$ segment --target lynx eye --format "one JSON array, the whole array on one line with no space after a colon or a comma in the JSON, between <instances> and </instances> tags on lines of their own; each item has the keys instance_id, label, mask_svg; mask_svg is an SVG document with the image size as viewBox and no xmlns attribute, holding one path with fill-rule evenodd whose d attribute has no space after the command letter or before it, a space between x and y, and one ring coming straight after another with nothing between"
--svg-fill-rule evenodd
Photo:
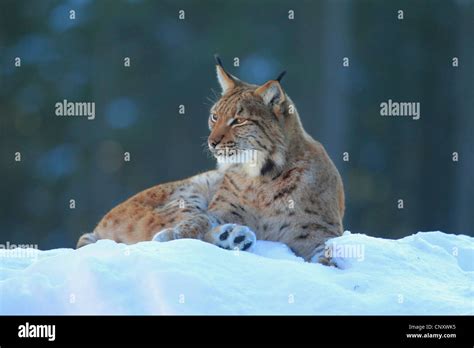
<instances>
[{"instance_id":1,"label":"lynx eye","mask_svg":"<svg viewBox=\"0 0 474 348\"><path fill-rule=\"evenodd\" d=\"M216 114L212 113L210 117L212 123L213 123L217 122L217 118L218 118Z\"/></svg>"},{"instance_id":2,"label":"lynx eye","mask_svg":"<svg viewBox=\"0 0 474 348\"><path fill-rule=\"evenodd\" d=\"M248 120L244 118L234 118L231 124L231 126L240 125L242 125L248 122Z\"/></svg>"}]
</instances>

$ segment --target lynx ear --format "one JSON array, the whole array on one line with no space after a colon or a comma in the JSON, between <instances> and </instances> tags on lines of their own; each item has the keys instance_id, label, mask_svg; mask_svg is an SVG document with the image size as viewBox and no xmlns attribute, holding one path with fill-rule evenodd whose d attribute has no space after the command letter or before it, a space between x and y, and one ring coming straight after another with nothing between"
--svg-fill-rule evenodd
<instances>
[{"instance_id":1,"label":"lynx ear","mask_svg":"<svg viewBox=\"0 0 474 348\"><path fill-rule=\"evenodd\" d=\"M222 94L224 94L229 90L235 87L236 83L236 78L231 75L232 74L227 73L223 67L222 62L218 55L215 55L216 65L217 78L222 89Z\"/></svg>"},{"instance_id":2,"label":"lynx ear","mask_svg":"<svg viewBox=\"0 0 474 348\"><path fill-rule=\"evenodd\" d=\"M261 96L263 100L266 105L279 106L285 101L285 95L278 80L271 80L256 89L255 93Z\"/></svg>"}]
</instances>

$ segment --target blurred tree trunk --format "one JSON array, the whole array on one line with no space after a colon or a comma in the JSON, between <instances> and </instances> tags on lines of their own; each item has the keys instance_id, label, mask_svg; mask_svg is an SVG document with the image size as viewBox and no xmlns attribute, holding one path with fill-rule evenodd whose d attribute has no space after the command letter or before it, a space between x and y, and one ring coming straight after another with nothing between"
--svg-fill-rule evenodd
<instances>
[{"instance_id":1,"label":"blurred tree trunk","mask_svg":"<svg viewBox=\"0 0 474 348\"><path fill-rule=\"evenodd\" d=\"M450 209L453 209L454 218L453 225L455 230L445 232L471 234L474 229L474 154L474 143L473 139L474 123L474 92L472 88L472 81L474 74L474 68L472 64L474 55L474 46L472 42L472 37L468 33L472 32L472 6L465 11L460 6L459 11L464 13L458 15L464 19L458 24L457 41L457 55L460 65L457 69L456 83L454 87L455 91L456 132L457 137L455 146L450 153L455 152L459 152L459 162L453 164L457 167L456 171L453 196L454 206Z\"/></svg>"},{"instance_id":2,"label":"blurred tree trunk","mask_svg":"<svg viewBox=\"0 0 474 348\"><path fill-rule=\"evenodd\" d=\"M321 54L323 57L323 66L327 68L322 71L322 79L325 92L321 100L323 104L321 108L323 111L321 115L324 119L322 132L320 133L330 137L330 141L325 145L335 163L340 166L342 159L342 152L349 151L347 135L348 123L348 108L350 95L347 87L346 70L352 67L343 67L343 57L350 57L352 51L349 45L353 43L350 24L351 22L351 10L352 2L345 2L325 1L321 11L324 13L323 34L323 40Z\"/></svg>"}]
</instances>

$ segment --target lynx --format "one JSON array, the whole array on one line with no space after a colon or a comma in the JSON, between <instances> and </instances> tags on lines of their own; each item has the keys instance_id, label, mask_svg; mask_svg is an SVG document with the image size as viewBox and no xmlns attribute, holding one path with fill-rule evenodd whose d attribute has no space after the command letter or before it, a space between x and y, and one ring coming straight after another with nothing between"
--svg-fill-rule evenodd
<instances>
[{"instance_id":1,"label":"lynx","mask_svg":"<svg viewBox=\"0 0 474 348\"><path fill-rule=\"evenodd\" d=\"M342 221L345 207L343 185L338 171L322 145L305 132L294 104L281 86L282 75L259 86L243 82L225 70L220 59L216 56L217 79L222 89L222 96L211 108L208 123L210 131L208 146L218 163L217 169L202 173L184 180L158 185L141 192L115 207L103 217L93 232L80 237L77 248L101 239L110 239L127 244L151 240L162 242L183 238L200 239L225 249L250 250L258 240L278 241L286 244L298 255L309 261L322 256L326 240L342 234ZM250 151L252 156L239 156Z\"/></svg>"}]
</instances>

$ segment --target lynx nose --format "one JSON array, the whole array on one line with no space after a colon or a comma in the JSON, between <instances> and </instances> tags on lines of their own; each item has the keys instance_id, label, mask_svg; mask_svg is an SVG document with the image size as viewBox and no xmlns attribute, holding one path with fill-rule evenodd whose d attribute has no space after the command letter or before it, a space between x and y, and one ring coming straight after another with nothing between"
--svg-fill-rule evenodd
<instances>
[{"instance_id":1,"label":"lynx nose","mask_svg":"<svg viewBox=\"0 0 474 348\"><path fill-rule=\"evenodd\" d=\"M210 147L214 148L220 143L223 138L223 135L218 138L212 138L211 140L210 138L208 142Z\"/></svg>"}]
</instances>

